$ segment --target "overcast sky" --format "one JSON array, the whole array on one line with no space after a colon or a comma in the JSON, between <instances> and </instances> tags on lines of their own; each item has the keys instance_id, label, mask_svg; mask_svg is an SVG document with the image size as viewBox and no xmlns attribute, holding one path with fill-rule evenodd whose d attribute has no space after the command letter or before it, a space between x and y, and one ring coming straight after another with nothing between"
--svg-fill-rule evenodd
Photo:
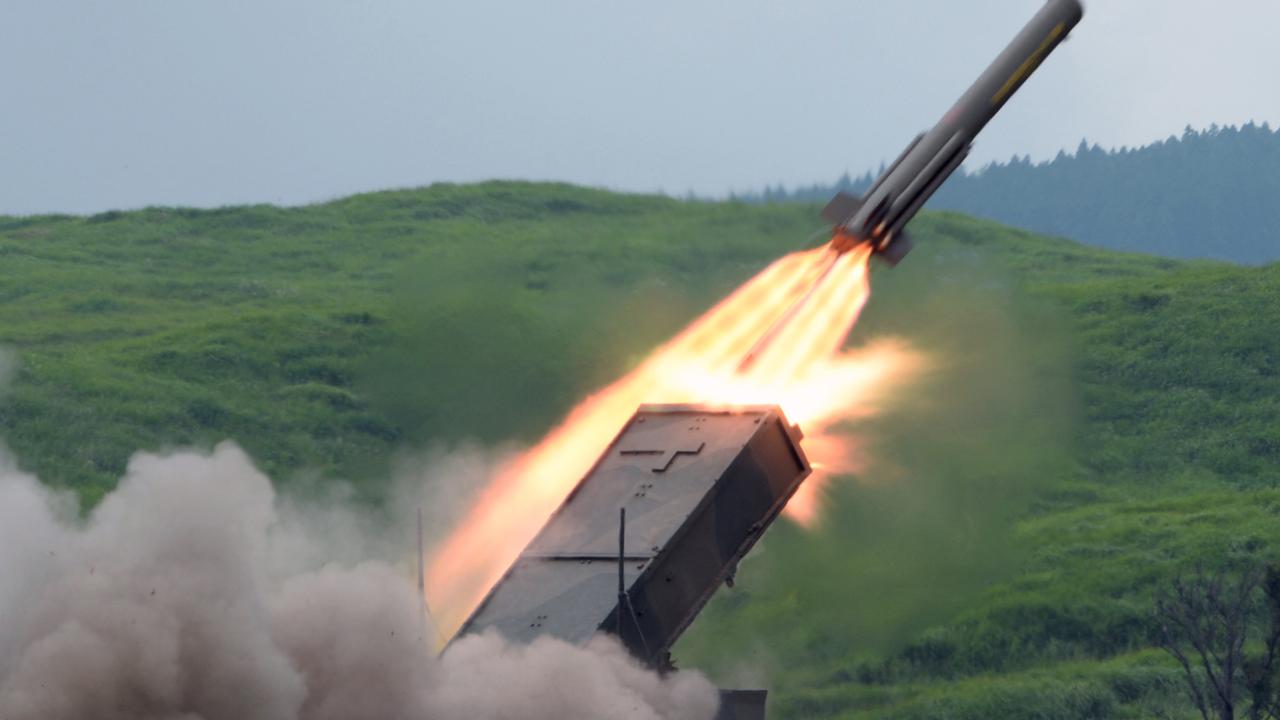
<instances>
[{"instance_id":1,"label":"overcast sky","mask_svg":"<svg viewBox=\"0 0 1280 720\"><path fill-rule=\"evenodd\" d=\"M718 194L776 183L830 181L846 170L858 173L896 155L914 134L932 125L1041 4L1039 0L448 0L0 0L0 213L84 212L162 204L209 206L244 202L305 203L373 189L494 178L554 179L627 190ZM1042 160L1087 138L1107 146L1144 144L1192 126L1280 120L1280 0L1091 0L1084 21L978 140L973 157L978 163L1025 153Z\"/></svg>"}]
</instances>

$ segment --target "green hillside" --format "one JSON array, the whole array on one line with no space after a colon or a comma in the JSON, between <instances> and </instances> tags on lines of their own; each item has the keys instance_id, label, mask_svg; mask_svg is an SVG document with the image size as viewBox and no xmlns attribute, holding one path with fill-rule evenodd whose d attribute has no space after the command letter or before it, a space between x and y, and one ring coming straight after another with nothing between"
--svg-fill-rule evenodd
<instances>
[{"instance_id":1,"label":"green hillside","mask_svg":"<svg viewBox=\"0 0 1280 720\"><path fill-rule=\"evenodd\" d=\"M896 270L876 269L871 303L851 343L898 335L931 354L933 371L857 432L869 451L866 470L833 486L824 525L814 532L779 523L676 650L681 666L704 668L723 683L771 686L774 717L1129 717L1188 714L1177 669L1148 642L1152 588L1198 561L1271 556L1280 538L1280 376L1280 269L1169 260L1099 251L950 214L928 214L914 224L918 250ZM133 451L235 439L282 485L314 475L351 479L376 503L395 453L440 442L534 440L584 393L622 372L701 310L786 250L815 242L816 206L682 202L554 185L489 183L370 194L304 208L152 209L87 217L0 218L0 344L11 350L14 373L0 402L0 433L22 466L93 501L112 486Z\"/></svg>"}]
</instances>

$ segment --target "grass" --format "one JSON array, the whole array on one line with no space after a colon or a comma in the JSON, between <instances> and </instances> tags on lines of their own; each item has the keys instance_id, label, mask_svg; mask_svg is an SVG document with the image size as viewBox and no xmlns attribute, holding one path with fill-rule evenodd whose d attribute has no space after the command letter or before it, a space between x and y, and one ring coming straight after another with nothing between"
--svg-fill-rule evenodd
<instances>
[{"instance_id":1,"label":"grass","mask_svg":"<svg viewBox=\"0 0 1280 720\"><path fill-rule=\"evenodd\" d=\"M1175 669L1148 641L1151 593L1162 581L1196 563L1273 555L1280 539L1280 339L1280 268L1178 261L1098 250L941 212L915 221L916 251L898 269L874 271L873 297L851 343L898 335L934 357L935 369L874 421L852 428L868 445L867 467L830 492L826 522L813 532L778 524L676 650L682 665L701 667L726 684L768 683L776 717L1129 717L1186 714ZM529 441L539 436L583 394L620 373L714 300L820 228L814 206L683 202L555 185L499 182L368 194L303 208L150 209L77 217L0 218L0 343L9 349L11 379L0 402L0 431L23 467L93 503L114 485L132 452L235 439L281 484L312 476L349 479L375 502L398 452L435 443Z\"/></svg>"}]
</instances>

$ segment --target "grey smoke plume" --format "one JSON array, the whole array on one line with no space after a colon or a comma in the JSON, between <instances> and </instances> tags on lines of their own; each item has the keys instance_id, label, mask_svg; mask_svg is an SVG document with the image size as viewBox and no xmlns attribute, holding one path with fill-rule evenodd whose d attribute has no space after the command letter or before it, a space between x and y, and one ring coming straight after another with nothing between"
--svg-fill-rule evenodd
<instances>
[{"instance_id":1,"label":"grey smoke plume","mask_svg":"<svg viewBox=\"0 0 1280 720\"><path fill-rule=\"evenodd\" d=\"M277 497L270 482L235 445L221 444L210 454L135 455L119 487L83 520L72 496L52 492L5 460L0 466L0 718L6 720L243 718L329 720L371 718L612 718L628 720L711 718L716 711L717 693L701 675L683 672L662 678L635 663L615 641L600 637L585 649L548 639L518 648L493 635L466 638L438 660L428 648L413 582L377 555L384 543L367 520L335 500L300 505Z\"/></svg>"}]
</instances>

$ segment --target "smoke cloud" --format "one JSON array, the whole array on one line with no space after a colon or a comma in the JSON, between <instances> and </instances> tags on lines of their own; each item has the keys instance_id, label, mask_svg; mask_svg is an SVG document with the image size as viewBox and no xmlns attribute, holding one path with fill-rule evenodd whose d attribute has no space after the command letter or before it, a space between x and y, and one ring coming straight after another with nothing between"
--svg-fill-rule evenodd
<instances>
[{"instance_id":1,"label":"smoke cloud","mask_svg":"<svg viewBox=\"0 0 1280 720\"><path fill-rule=\"evenodd\" d=\"M303 502L281 497L238 447L225 442L209 453L137 454L116 490L83 519L71 494L54 492L4 459L0 464L0 718L7 720L248 718L326 720L370 718L611 718L627 720L712 718L718 694L702 676L686 672L661 677L634 662L617 642L602 636L583 649L547 638L526 646L512 646L496 635L468 637L439 659L431 652L414 583L389 560L392 543L373 515L352 508L339 493Z\"/></svg>"}]
</instances>

